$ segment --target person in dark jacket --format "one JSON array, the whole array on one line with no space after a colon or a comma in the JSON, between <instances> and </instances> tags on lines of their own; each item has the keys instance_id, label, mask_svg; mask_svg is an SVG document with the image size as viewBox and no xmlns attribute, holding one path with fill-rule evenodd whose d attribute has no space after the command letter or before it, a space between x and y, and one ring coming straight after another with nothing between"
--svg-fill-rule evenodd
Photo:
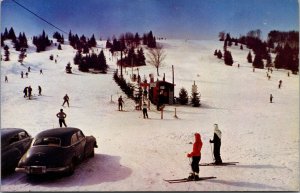
<instances>
[{"instance_id":1,"label":"person in dark jacket","mask_svg":"<svg viewBox=\"0 0 300 193\"><path fill-rule=\"evenodd\" d=\"M61 128L62 126L63 123L66 128L67 126L65 122L66 115L63 111L63 109L60 109L60 112L55 115L59 118L59 124Z\"/></svg>"},{"instance_id":2,"label":"person in dark jacket","mask_svg":"<svg viewBox=\"0 0 300 193\"><path fill-rule=\"evenodd\" d=\"M67 94L63 97L64 102L63 103L62 105L63 107L66 102L69 108L69 98Z\"/></svg>"},{"instance_id":3,"label":"person in dark jacket","mask_svg":"<svg viewBox=\"0 0 300 193\"><path fill-rule=\"evenodd\" d=\"M123 111L123 104L124 102L121 95L118 99L118 109L119 111Z\"/></svg>"},{"instance_id":4,"label":"person in dark jacket","mask_svg":"<svg viewBox=\"0 0 300 193\"><path fill-rule=\"evenodd\" d=\"M24 98L27 97L28 87L25 87L23 91L24 95Z\"/></svg>"},{"instance_id":5,"label":"person in dark jacket","mask_svg":"<svg viewBox=\"0 0 300 193\"><path fill-rule=\"evenodd\" d=\"M41 94L42 90L41 86L38 86L39 96L43 95Z\"/></svg>"},{"instance_id":6,"label":"person in dark jacket","mask_svg":"<svg viewBox=\"0 0 300 193\"><path fill-rule=\"evenodd\" d=\"M222 132L219 130L218 125L219 124L214 124L215 128L214 131L214 135L213 140L210 139L209 143L214 143L214 149L213 151L215 160L215 164L221 164L222 162L222 160L220 154L221 140L221 136Z\"/></svg>"},{"instance_id":7,"label":"person in dark jacket","mask_svg":"<svg viewBox=\"0 0 300 193\"><path fill-rule=\"evenodd\" d=\"M188 178L188 180L199 180L199 175L198 177L199 171L199 164L201 157L201 151L203 143L202 142L201 137L199 133L195 133L194 135L195 137L195 141L193 145L193 150L192 152L187 154L187 157L192 157L192 161L191 165L192 171L191 175Z\"/></svg>"},{"instance_id":8,"label":"person in dark jacket","mask_svg":"<svg viewBox=\"0 0 300 193\"><path fill-rule=\"evenodd\" d=\"M28 88L28 95L29 99L31 99L32 93L32 89L30 85Z\"/></svg>"},{"instance_id":9,"label":"person in dark jacket","mask_svg":"<svg viewBox=\"0 0 300 193\"><path fill-rule=\"evenodd\" d=\"M144 119L147 118L148 118L147 107L147 105L145 101L143 104L143 115Z\"/></svg>"}]
</instances>

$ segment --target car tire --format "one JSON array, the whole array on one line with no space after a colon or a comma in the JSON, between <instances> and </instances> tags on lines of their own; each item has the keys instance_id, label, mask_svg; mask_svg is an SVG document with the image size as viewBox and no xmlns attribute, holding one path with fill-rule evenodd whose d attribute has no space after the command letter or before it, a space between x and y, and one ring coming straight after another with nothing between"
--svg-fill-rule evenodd
<instances>
[{"instance_id":1,"label":"car tire","mask_svg":"<svg viewBox=\"0 0 300 193\"><path fill-rule=\"evenodd\" d=\"M92 153L91 151L90 157L94 157L95 154L94 149L93 147L92 149Z\"/></svg>"},{"instance_id":2,"label":"car tire","mask_svg":"<svg viewBox=\"0 0 300 193\"><path fill-rule=\"evenodd\" d=\"M69 164L69 168L67 172L67 176L69 176L73 174L75 169L75 162L73 161Z\"/></svg>"}]
</instances>

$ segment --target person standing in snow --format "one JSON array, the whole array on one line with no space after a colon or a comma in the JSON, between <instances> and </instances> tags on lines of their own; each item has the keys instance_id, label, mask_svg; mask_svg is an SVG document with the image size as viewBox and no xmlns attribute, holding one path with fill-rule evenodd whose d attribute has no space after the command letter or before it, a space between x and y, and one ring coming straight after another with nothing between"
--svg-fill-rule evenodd
<instances>
[{"instance_id":1,"label":"person standing in snow","mask_svg":"<svg viewBox=\"0 0 300 193\"><path fill-rule=\"evenodd\" d=\"M30 85L28 88L28 95L29 99L31 99L32 93L32 89Z\"/></svg>"},{"instance_id":2,"label":"person standing in snow","mask_svg":"<svg viewBox=\"0 0 300 193\"><path fill-rule=\"evenodd\" d=\"M280 89L282 85L282 80L280 80L279 83L278 88Z\"/></svg>"},{"instance_id":3,"label":"person standing in snow","mask_svg":"<svg viewBox=\"0 0 300 193\"><path fill-rule=\"evenodd\" d=\"M27 97L28 87L25 87L23 91L24 95L24 98Z\"/></svg>"},{"instance_id":4,"label":"person standing in snow","mask_svg":"<svg viewBox=\"0 0 300 193\"><path fill-rule=\"evenodd\" d=\"M218 125L219 124L214 124L214 135L213 140L210 139L209 143L214 143L214 149L213 151L215 160L215 164L221 164L222 162L222 160L220 154L221 140L221 136L222 132L219 130Z\"/></svg>"},{"instance_id":5,"label":"person standing in snow","mask_svg":"<svg viewBox=\"0 0 300 193\"><path fill-rule=\"evenodd\" d=\"M21 77L22 79L24 74L22 70L21 72Z\"/></svg>"},{"instance_id":6,"label":"person standing in snow","mask_svg":"<svg viewBox=\"0 0 300 193\"><path fill-rule=\"evenodd\" d=\"M55 115L59 118L59 123L60 127L62 127L62 123L66 128L67 126L65 122L66 115L63 111L63 109L60 109L60 112Z\"/></svg>"},{"instance_id":7,"label":"person standing in snow","mask_svg":"<svg viewBox=\"0 0 300 193\"><path fill-rule=\"evenodd\" d=\"M5 82L8 82L8 78L9 77L5 76Z\"/></svg>"},{"instance_id":8,"label":"person standing in snow","mask_svg":"<svg viewBox=\"0 0 300 193\"><path fill-rule=\"evenodd\" d=\"M41 86L38 86L39 96L41 96L41 92L42 92Z\"/></svg>"},{"instance_id":9,"label":"person standing in snow","mask_svg":"<svg viewBox=\"0 0 300 193\"><path fill-rule=\"evenodd\" d=\"M28 70L28 72L30 72L30 68L31 69L29 65Z\"/></svg>"},{"instance_id":10,"label":"person standing in snow","mask_svg":"<svg viewBox=\"0 0 300 193\"><path fill-rule=\"evenodd\" d=\"M193 145L193 150L192 152L187 154L187 157L192 157L192 161L191 165L192 171L191 175L188 178L188 180L199 180L199 164L201 157L201 151L203 143L202 142L201 137L199 133L195 133L194 135L195 137L195 141Z\"/></svg>"},{"instance_id":11,"label":"person standing in snow","mask_svg":"<svg viewBox=\"0 0 300 193\"><path fill-rule=\"evenodd\" d=\"M43 72L41 68L40 70L40 74L43 74Z\"/></svg>"},{"instance_id":12,"label":"person standing in snow","mask_svg":"<svg viewBox=\"0 0 300 193\"><path fill-rule=\"evenodd\" d=\"M148 119L147 109L147 105L145 101L143 104L143 116L145 120L146 116Z\"/></svg>"},{"instance_id":13,"label":"person standing in snow","mask_svg":"<svg viewBox=\"0 0 300 193\"><path fill-rule=\"evenodd\" d=\"M63 103L62 105L63 107L66 102L69 108L69 98L67 94L63 97L64 102Z\"/></svg>"},{"instance_id":14,"label":"person standing in snow","mask_svg":"<svg viewBox=\"0 0 300 193\"><path fill-rule=\"evenodd\" d=\"M122 111L122 109L124 101L123 100L121 95L118 99L118 110L121 111Z\"/></svg>"},{"instance_id":15,"label":"person standing in snow","mask_svg":"<svg viewBox=\"0 0 300 193\"><path fill-rule=\"evenodd\" d=\"M27 79L28 77L28 72L25 73L26 77Z\"/></svg>"},{"instance_id":16,"label":"person standing in snow","mask_svg":"<svg viewBox=\"0 0 300 193\"><path fill-rule=\"evenodd\" d=\"M273 97L272 93L271 95L270 93L270 103L272 103Z\"/></svg>"}]
</instances>

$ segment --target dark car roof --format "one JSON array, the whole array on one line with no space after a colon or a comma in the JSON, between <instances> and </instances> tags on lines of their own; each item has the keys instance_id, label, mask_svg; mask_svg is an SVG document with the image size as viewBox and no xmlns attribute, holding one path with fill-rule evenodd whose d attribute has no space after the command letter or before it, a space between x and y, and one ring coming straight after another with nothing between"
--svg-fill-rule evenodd
<instances>
[{"instance_id":1,"label":"dark car roof","mask_svg":"<svg viewBox=\"0 0 300 193\"><path fill-rule=\"evenodd\" d=\"M65 145L69 145L70 144L70 140L71 136L76 132L81 130L80 129L71 127L67 127L63 128L58 128L48 129L39 133L35 138L37 139L40 138L49 137L53 137L60 138L63 146Z\"/></svg>"},{"instance_id":2,"label":"dark car roof","mask_svg":"<svg viewBox=\"0 0 300 193\"><path fill-rule=\"evenodd\" d=\"M2 145L6 144L7 140L8 140L14 135L22 131L25 131L26 133L28 132L23 129L19 128L1 128L1 143Z\"/></svg>"}]
</instances>

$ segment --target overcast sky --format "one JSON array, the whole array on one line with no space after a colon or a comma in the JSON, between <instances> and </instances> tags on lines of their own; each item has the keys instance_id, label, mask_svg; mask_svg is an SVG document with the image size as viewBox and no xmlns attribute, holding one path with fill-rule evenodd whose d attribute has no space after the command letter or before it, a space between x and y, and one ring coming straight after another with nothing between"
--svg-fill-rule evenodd
<instances>
[{"instance_id":1,"label":"overcast sky","mask_svg":"<svg viewBox=\"0 0 300 193\"><path fill-rule=\"evenodd\" d=\"M71 31L80 35L84 34L88 36L94 33L97 39L101 36L104 40L113 35L118 37L121 33L128 32L137 32L141 35L152 30L155 36L161 36L169 38L194 39L216 39L220 31L230 32L233 37L237 37L241 34L243 35L252 30L260 29L264 38L272 30L280 30L284 31L295 30L299 30L299 6L297 0L15 0L46 20L63 30L67 32ZM3 32L5 27L9 28L13 27L17 35L20 32L25 32L27 36L38 35L44 30L50 36L57 30L24 9L11 0L3 0L1 3L1 32Z\"/></svg>"}]
</instances>

